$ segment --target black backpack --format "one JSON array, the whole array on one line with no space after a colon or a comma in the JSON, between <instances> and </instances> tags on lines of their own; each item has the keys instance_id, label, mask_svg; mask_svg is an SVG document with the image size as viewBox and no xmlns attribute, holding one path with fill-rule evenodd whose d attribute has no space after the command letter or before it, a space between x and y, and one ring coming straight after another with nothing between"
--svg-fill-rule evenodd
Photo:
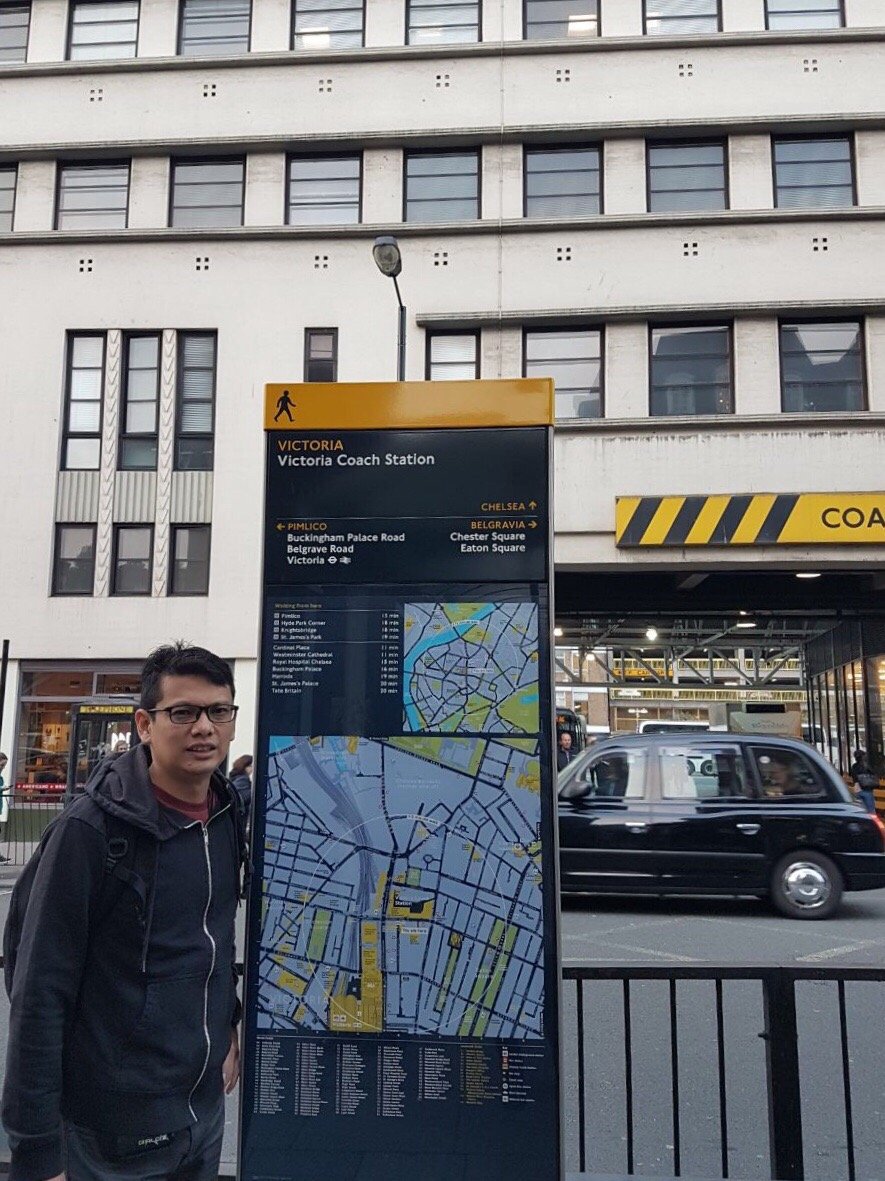
<instances>
[{"instance_id":1,"label":"black backpack","mask_svg":"<svg viewBox=\"0 0 885 1181\"><path fill-rule=\"evenodd\" d=\"M127 888L134 887L144 905L154 860L153 837L96 807L106 842L105 868L96 920L96 928L107 920ZM54 819L44 832L39 844L19 876L12 892L2 942L4 980L7 996L11 998L18 949L32 887L45 846L55 826L63 819L68 820L66 813Z\"/></svg>"}]
</instances>

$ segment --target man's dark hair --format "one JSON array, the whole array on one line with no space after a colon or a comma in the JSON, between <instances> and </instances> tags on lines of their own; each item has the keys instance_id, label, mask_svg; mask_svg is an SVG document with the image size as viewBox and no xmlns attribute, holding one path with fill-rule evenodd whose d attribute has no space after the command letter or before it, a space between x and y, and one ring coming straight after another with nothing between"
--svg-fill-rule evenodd
<instances>
[{"instance_id":1,"label":"man's dark hair","mask_svg":"<svg viewBox=\"0 0 885 1181\"><path fill-rule=\"evenodd\" d=\"M141 672L140 708L147 710L155 708L161 696L161 679L165 676L192 676L202 678L215 685L229 688L233 698L235 689L232 671L227 662L205 648L190 645L180 640L173 644L160 646L147 657Z\"/></svg>"}]
</instances>

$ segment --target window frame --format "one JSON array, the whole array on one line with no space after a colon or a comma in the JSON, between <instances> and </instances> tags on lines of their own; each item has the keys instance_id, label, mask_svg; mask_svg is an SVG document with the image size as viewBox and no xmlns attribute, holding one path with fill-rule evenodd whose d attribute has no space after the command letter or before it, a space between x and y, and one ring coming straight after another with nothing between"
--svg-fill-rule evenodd
<instances>
[{"instance_id":1,"label":"window frame","mask_svg":"<svg viewBox=\"0 0 885 1181\"><path fill-rule=\"evenodd\" d=\"M617 746L602 750L582 763L578 763L579 769L569 775L565 783L557 784L556 798L558 804L568 804L576 808L587 806L617 811L627 810L631 805L651 806L657 802L655 776L659 772L653 750L641 748L632 749ZM569 790L574 787L583 786L589 783L591 773L599 762L621 757L629 764L631 759L642 767L642 785L640 795L629 795L626 790L629 786L630 775L623 795L597 796L585 791Z\"/></svg>"},{"instance_id":2,"label":"window frame","mask_svg":"<svg viewBox=\"0 0 885 1181\"><path fill-rule=\"evenodd\" d=\"M54 526L53 554L50 589L50 597L92 597L95 593L95 579L97 536L97 523L85 522L57 521ZM59 566L62 531L70 528L87 529L91 531L92 537L92 590L88 592L84 591L67 591L59 589L57 577Z\"/></svg>"},{"instance_id":3,"label":"window frame","mask_svg":"<svg viewBox=\"0 0 885 1181\"><path fill-rule=\"evenodd\" d=\"M851 414L864 413L869 410L869 377L867 357L866 317L862 315L849 319L834 316L800 317L781 316L777 319L780 398L780 412L789 415L803 414L815 416L834 413ZM841 411L816 411L805 408L801 410L787 410L785 406L784 356L782 342L782 334L784 327L792 325L839 324L853 323L858 322L858 351L860 363L860 377L862 388L862 404L860 408Z\"/></svg>"},{"instance_id":4,"label":"window frame","mask_svg":"<svg viewBox=\"0 0 885 1181\"><path fill-rule=\"evenodd\" d=\"M408 163L411 158L436 156L437 157L475 155L477 163L476 178L477 184L476 204L477 208L476 217L467 220L462 224L471 224L482 220L482 179L483 157L482 145L460 149L428 150L425 149L404 150L402 162L402 220L403 224L422 225L447 224L446 222L432 223L434 222L409 221L407 216L409 199L408 194Z\"/></svg>"},{"instance_id":5,"label":"window frame","mask_svg":"<svg viewBox=\"0 0 885 1181\"><path fill-rule=\"evenodd\" d=\"M770 134L770 152L772 183L772 206L774 210L800 211L831 210L843 210L859 207L858 197L856 155L856 137L853 130L845 133L781 135L774 133ZM779 204L778 195L777 162L775 149L777 143L790 142L817 142L827 139L846 139L848 143L851 190L851 204L846 206L787 206Z\"/></svg>"},{"instance_id":6,"label":"window frame","mask_svg":"<svg viewBox=\"0 0 885 1181\"><path fill-rule=\"evenodd\" d=\"M648 398L647 403L648 417L656 419L691 418L711 418L720 419L736 414L735 403L735 375L734 318L724 322L717 320L685 321L681 320L649 321L647 327ZM654 359L654 332L669 329L702 329L706 328L725 329L728 334L729 362L729 410L712 414L678 415L658 415L653 413L652 406L654 391L653 365Z\"/></svg>"},{"instance_id":7,"label":"window frame","mask_svg":"<svg viewBox=\"0 0 885 1181\"><path fill-rule=\"evenodd\" d=\"M605 190L604 161L604 145L602 141L568 144L522 144L522 151L522 215L524 219L557 220L553 217L528 214L528 161L532 154L544 152L560 152L596 150L598 154L598 166L599 188L598 198L599 208L594 214L570 214L562 215L562 220L566 221L577 218L602 216L605 212L604 194Z\"/></svg>"},{"instance_id":8,"label":"window frame","mask_svg":"<svg viewBox=\"0 0 885 1181\"><path fill-rule=\"evenodd\" d=\"M333 339L333 368L334 376L330 379L333 383L338 381L338 368L339 356L338 349L339 327L324 327L310 326L304 328L303 373L303 382L312 384L316 383L316 379L309 378L308 369L310 362L309 347L312 334L331 334Z\"/></svg>"},{"instance_id":9,"label":"window frame","mask_svg":"<svg viewBox=\"0 0 885 1181\"><path fill-rule=\"evenodd\" d=\"M111 571L109 597L151 597L153 584L155 527L153 522L120 522L113 525L113 533ZM120 591L117 586L120 536L126 530L132 530L147 531L149 535L148 558L149 565L148 572L148 589L144 591Z\"/></svg>"},{"instance_id":10,"label":"window frame","mask_svg":"<svg viewBox=\"0 0 885 1181\"><path fill-rule=\"evenodd\" d=\"M212 527L211 523L173 523L170 527L169 566L167 574L167 593L169 597L206 597L209 593L211 575ZM205 531L208 535L209 540L206 565L206 589L199 591L184 591L175 589L176 551L176 542L178 533L185 530L190 531L198 529Z\"/></svg>"},{"instance_id":11,"label":"window frame","mask_svg":"<svg viewBox=\"0 0 885 1181\"><path fill-rule=\"evenodd\" d=\"M290 152L286 154L283 216L284 224L302 228L314 227L320 229L324 226L359 225L363 224L364 178L364 150L353 152ZM318 160L322 159L337 160L358 159L357 196L357 222L318 223L314 222L292 222L291 217L291 187L292 183L291 170L292 163L297 160Z\"/></svg>"},{"instance_id":12,"label":"window frame","mask_svg":"<svg viewBox=\"0 0 885 1181\"><path fill-rule=\"evenodd\" d=\"M473 329L443 329L439 330L431 329L425 331L425 380L432 380L431 375L431 343L434 338L443 337L463 337L472 336L476 341L475 362L475 380L480 379L481 363L481 328Z\"/></svg>"},{"instance_id":13,"label":"window frame","mask_svg":"<svg viewBox=\"0 0 885 1181\"><path fill-rule=\"evenodd\" d=\"M162 332L158 330L127 330L123 335L121 375L119 401L120 405L117 456L117 471L156 471L158 466L160 405L162 380ZM126 431L126 420L129 403L128 395L129 375L129 352L132 339L154 338L157 343L157 387L155 403L156 407L156 430L151 433L138 432L130 433ZM145 441L155 441L157 448L157 458L151 467L138 466L123 465L123 445L126 440Z\"/></svg>"},{"instance_id":14,"label":"window frame","mask_svg":"<svg viewBox=\"0 0 885 1181\"><path fill-rule=\"evenodd\" d=\"M33 0L9 0L8 4L0 1L0 13L4 9L23 8L27 9L27 20L25 26L24 56L20 59L12 59L0 60L0 65L24 64L28 63L28 56L30 45L30 33L33 11Z\"/></svg>"},{"instance_id":15,"label":"window frame","mask_svg":"<svg viewBox=\"0 0 885 1181\"><path fill-rule=\"evenodd\" d=\"M477 41L448 41L440 42L440 45L455 46L470 44L483 44L483 25L484 11L483 0L465 0L466 3L476 3L477 9ZM417 42L412 41L410 36L411 26L411 17L413 0L406 0L405 11L404 40L405 47L415 45L427 47L427 43ZM436 0L440 7L448 7L446 0Z\"/></svg>"},{"instance_id":16,"label":"window frame","mask_svg":"<svg viewBox=\"0 0 885 1181\"><path fill-rule=\"evenodd\" d=\"M726 135L722 138L684 139L644 139L645 155L645 181L646 213L663 217L684 215L689 216L704 215L731 210L729 139ZM708 147L711 146L721 147L723 151L723 186L724 204L721 210L700 209L663 211L652 210L652 182L651 149L658 148Z\"/></svg>"},{"instance_id":17,"label":"window frame","mask_svg":"<svg viewBox=\"0 0 885 1181\"><path fill-rule=\"evenodd\" d=\"M596 10L596 33L585 37L570 39L559 37L529 38L528 33L528 6L533 0L522 0L522 41L539 41L544 42L568 40L569 44L576 43L580 40L590 40L591 35L597 38L602 35L602 16L600 0L593 0Z\"/></svg>"},{"instance_id":18,"label":"window frame","mask_svg":"<svg viewBox=\"0 0 885 1181\"><path fill-rule=\"evenodd\" d=\"M238 56L252 52L253 14L255 0L247 0L248 6L248 28L246 49L218 54L184 54L183 49L184 19L185 7L188 0L178 0L178 13L176 43L176 56L195 59L221 57Z\"/></svg>"},{"instance_id":19,"label":"window frame","mask_svg":"<svg viewBox=\"0 0 885 1181\"><path fill-rule=\"evenodd\" d=\"M679 738L688 738L692 735L673 733L673 744L663 743L656 747L657 772L659 783L657 802L666 806L691 804L718 807L755 806L759 801L759 787L746 745L733 740L720 742L711 741L704 735L705 741L694 743L677 742ZM741 764L745 794L719 795L703 797L699 795L691 796L670 795L665 792L665 780L664 757L678 752L680 756L703 756L714 758L719 754L732 755L736 764Z\"/></svg>"},{"instance_id":20,"label":"window frame","mask_svg":"<svg viewBox=\"0 0 885 1181\"><path fill-rule=\"evenodd\" d=\"M106 385L107 351L107 332L94 330L86 331L69 330L66 334L64 372L64 393L61 441L61 453L58 467L59 471L101 471ZM73 367L73 349L74 341L79 338L101 339L102 345L101 374L101 384L99 400L99 423L97 432L77 432L69 429ZM99 448L98 464L93 468L72 468L67 466L67 445L70 439L94 439L98 438Z\"/></svg>"},{"instance_id":21,"label":"window frame","mask_svg":"<svg viewBox=\"0 0 885 1181\"><path fill-rule=\"evenodd\" d=\"M85 234L111 232L118 233L129 228L129 218L131 199L131 181L132 165L131 159L112 159L105 161L90 160L82 161L59 159L56 166L55 191L55 202L53 230L65 234L76 233ZM76 169L82 170L126 167L126 199L124 225L120 227L106 227L64 228L60 225L62 186L63 176L66 171Z\"/></svg>"},{"instance_id":22,"label":"window frame","mask_svg":"<svg viewBox=\"0 0 885 1181\"><path fill-rule=\"evenodd\" d=\"M241 228L245 225L245 199L247 163L247 155L197 157L184 156L186 157L169 156L169 185L167 219L167 227L186 231L191 230L214 230L218 231ZM186 166L231 163L242 163L242 175L240 197L240 219L237 224L229 226L178 226L174 224L176 182L175 178L177 167L182 165ZM207 208L203 206L191 208Z\"/></svg>"},{"instance_id":23,"label":"window frame","mask_svg":"<svg viewBox=\"0 0 885 1181\"><path fill-rule=\"evenodd\" d=\"M73 46L73 33L75 25L74 17L78 4L98 3L102 0L69 0L68 9L67 31L65 57L65 61L110 61L133 60L139 56L139 46L141 27L141 14L142 0L128 0L135 3L137 8L134 51L131 57L119 58L73 58L71 54Z\"/></svg>"},{"instance_id":24,"label":"window frame","mask_svg":"<svg viewBox=\"0 0 885 1181\"><path fill-rule=\"evenodd\" d=\"M289 11L288 51L297 53L328 52L337 53L356 50L366 47L366 10L367 4L366 0L361 0L362 15L361 36L361 46L335 48L331 46L326 50L312 50L299 48L295 46L294 42L296 34L296 7L299 0L290 0Z\"/></svg>"},{"instance_id":25,"label":"window frame","mask_svg":"<svg viewBox=\"0 0 885 1181\"><path fill-rule=\"evenodd\" d=\"M712 35L712 33L672 33L668 32L654 33L650 34L648 30L648 17L647 12L648 0L642 0L642 24L643 36L703 37ZM717 24L716 33L723 33L723 23L722 0L715 0L716 8ZM667 19L677 19L672 17Z\"/></svg>"},{"instance_id":26,"label":"window frame","mask_svg":"<svg viewBox=\"0 0 885 1181\"><path fill-rule=\"evenodd\" d=\"M784 29L776 29L772 30L770 23L770 0L764 0L764 18L766 31L772 31L780 33L797 32L813 32L816 28L819 31L826 31L814 26L808 26L805 28L792 30ZM840 20L840 24L837 28L846 28L846 9L845 0L833 0L834 6L838 8Z\"/></svg>"},{"instance_id":27,"label":"window frame","mask_svg":"<svg viewBox=\"0 0 885 1181\"><path fill-rule=\"evenodd\" d=\"M218 331L209 329L178 329L176 335L175 425L174 429L172 467L173 471L214 471L217 407L218 361ZM213 356L213 373L211 411L211 431L191 434L183 437L210 439L212 444L212 466L208 468L181 468L178 463L178 445L182 437L181 424L184 400L183 395L184 351L182 344L182 338L188 336L212 337L214 343Z\"/></svg>"},{"instance_id":28,"label":"window frame","mask_svg":"<svg viewBox=\"0 0 885 1181\"><path fill-rule=\"evenodd\" d=\"M766 795L763 779L758 759L761 753L770 752L777 752L802 761L810 768L821 789L820 793L814 796L803 793L795 793L795 801L798 805L843 803L829 778L813 758L808 756L805 752L775 745L765 741L765 736L760 735L747 745L747 760L757 794L757 804L761 807L779 807L784 805L784 795L774 797ZM789 807L793 805L788 795L786 801Z\"/></svg>"},{"instance_id":29,"label":"window frame","mask_svg":"<svg viewBox=\"0 0 885 1181\"><path fill-rule=\"evenodd\" d=\"M606 352L606 338L605 323L601 321L577 324L545 324L541 325L531 324L522 324L522 377L527 377L526 373L528 361L527 346L529 334L537 334L557 332L598 332L600 343L600 384L599 391L600 413L597 417L560 419L556 417L555 396L554 391L554 422L573 424L603 421L606 416L606 387L605 374Z\"/></svg>"},{"instance_id":30,"label":"window frame","mask_svg":"<svg viewBox=\"0 0 885 1181\"><path fill-rule=\"evenodd\" d=\"M11 233L15 232L15 220L17 196L18 171L19 173L18 162L10 164L0 164L0 174L5 173L11 173L13 177L12 192L12 201L11 208L9 212L10 220L10 224L9 229L1 232L7 233Z\"/></svg>"}]
</instances>

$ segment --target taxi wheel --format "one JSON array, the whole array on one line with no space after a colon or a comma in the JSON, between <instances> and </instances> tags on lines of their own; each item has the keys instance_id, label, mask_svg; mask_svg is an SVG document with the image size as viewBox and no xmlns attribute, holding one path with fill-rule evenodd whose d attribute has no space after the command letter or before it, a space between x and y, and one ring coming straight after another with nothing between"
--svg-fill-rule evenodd
<instances>
[{"instance_id":1,"label":"taxi wheel","mask_svg":"<svg viewBox=\"0 0 885 1181\"><path fill-rule=\"evenodd\" d=\"M833 861L823 854L810 850L798 850L782 857L773 869L771 885L771 897L776 908L787 917L804 920L821 920L831 917L840 905L843 889L841 873Z\"/></svg>"}]
</instances>

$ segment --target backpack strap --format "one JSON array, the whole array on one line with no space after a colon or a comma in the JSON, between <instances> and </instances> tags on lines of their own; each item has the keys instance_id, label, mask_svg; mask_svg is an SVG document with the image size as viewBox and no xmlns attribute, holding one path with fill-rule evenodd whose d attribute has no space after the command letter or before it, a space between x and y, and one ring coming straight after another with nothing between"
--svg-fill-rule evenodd
<instances>
[{"instance_id":1,"label":"backpack strap","mask_svg":"<svg viewBox=\"0 0 885 1181\"><path fill-rule=\"evenodd\" d=\"M143 920L150 900L152 879L154 875L155 852L152 840L148 834L112 815L103 812L106 840L105 872L98 914L98 922L103 923L115 908L127 888L133 889L138 897Z\"/></svg>"}]
</instances>

